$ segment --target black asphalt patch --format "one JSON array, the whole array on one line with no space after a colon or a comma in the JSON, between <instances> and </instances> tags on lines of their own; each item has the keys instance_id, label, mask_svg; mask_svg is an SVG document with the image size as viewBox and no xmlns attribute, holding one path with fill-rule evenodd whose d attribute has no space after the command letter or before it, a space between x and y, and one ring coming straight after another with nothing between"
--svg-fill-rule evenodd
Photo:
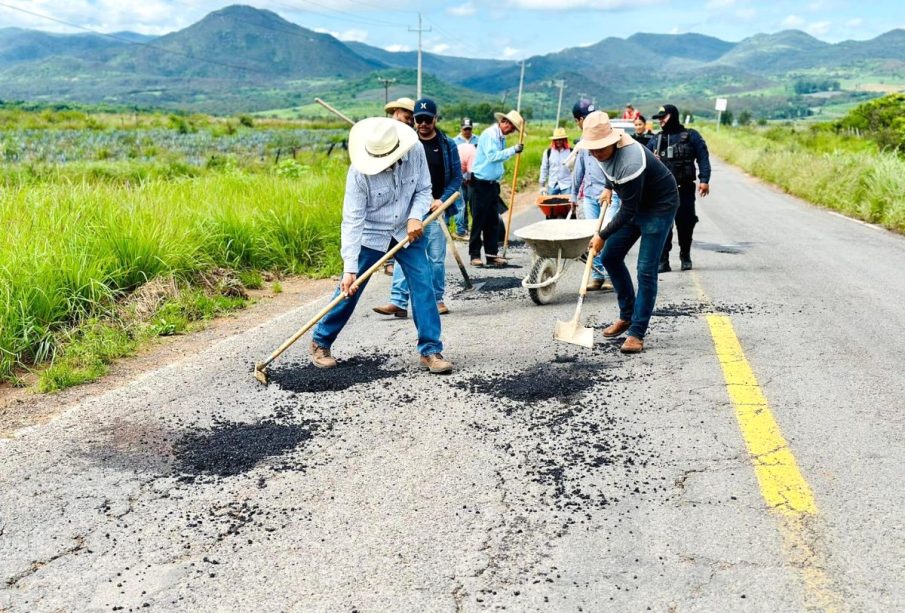
<instances>
[{"instance_id":1,"label":"black asphalt patch","mask_svg":"<svg viewBox=\"0 0 905 613\"><path fill-rule=\"evenodd\" d=\"M707 314L742 314L755 312L759 310L755 305L745 304L733 304L719 303L709 304L698 302L685 302L676 304L668 303L657 308L652 313L652 317L695 317Z\"/></svg>"},{"instance_id":2,"label":"black asphalt patch","mask_svg":"<svg viewBox=\"0 0 905 613\"><path fill-rule=\"evenodd\" d=\"M294 423L280 423L273 421L264 421L256 423L244 423L224 421L216 423L212 428L193 430L182 436L173 446L175 461L173 471L183 481L193 481L205 477L224 478L246 473L263 461L286 454L313 437L316 427L312 422ZM289 468L284 465L280 468Z\"/></svg>"},{"instance_id":3,"label":"black asphalt patch","mask_svg":"<svg viewBox=\"0 0 905 613\"><path fill-rule=\"evenodd\" d=\"M345 390L352 386L376 381L398 375L403 369L389 367L390 355L377 354L366 357L354 357L347 360L339 360L336 368L328 369L317 368L309 362L292 362L284 364L269 372L269 380L284 390L300 393L312 393Z\"/></svg>"},{"instance_id":4,"label":"black asphalt patch","mask_svg":"<svg viewBox=\"0 0 905 613\"><path fill-rule=\"evenodd\" d=\"M564 401L594 386L604 366L581 362L558 357L558 361L536 365L515 373L508 372L474 376L456 384L461 388L473 393L481 393L514 401L528 403L556 399Z\"/></svg>"}]
</instances>

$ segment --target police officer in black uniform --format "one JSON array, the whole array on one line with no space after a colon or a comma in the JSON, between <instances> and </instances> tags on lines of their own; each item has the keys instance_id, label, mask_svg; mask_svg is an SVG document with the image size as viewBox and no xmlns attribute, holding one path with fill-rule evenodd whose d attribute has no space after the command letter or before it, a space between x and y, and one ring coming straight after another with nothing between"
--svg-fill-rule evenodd
<instances>
[{"instance_id":1,"label":"police officer in black uniform","mask_svg":"<svg viewBox=\"0 0 905 613\"><path fill-rule=\"evenodd\" d=\"M709 194L709 184L711 172L708 149L704 140L696 130L687 128L680 123L678 110L674 105L665 104L653 118L659 120L661 132L650 139L648 146L654 153L671 171L678 186L680 204L675 220L680 252L681 269L684 271L692 268L690 252L694 227L698 220L695 211L695 184L696 174L700 182L696 189L703 198ZM672 245L672 231L670 231L663 250L659 267L659 273L670 271L669 255Z\"/></svg>"}]
</instances>

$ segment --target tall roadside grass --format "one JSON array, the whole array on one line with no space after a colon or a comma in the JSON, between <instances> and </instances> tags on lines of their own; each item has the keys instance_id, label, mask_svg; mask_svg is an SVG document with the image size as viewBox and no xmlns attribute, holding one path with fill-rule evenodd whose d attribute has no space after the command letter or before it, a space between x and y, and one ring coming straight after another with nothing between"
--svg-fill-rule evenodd
<instances>
[{"instance_id":1,"label":"tall roadside grass","mask_svg":"<svg viewBox=\"0 0 905 613\"><path fill-rule=\"evenodd\" d=\"M865 221L882 225L897 232L905 233L905 159L893 152L878 151L871 143L845 136L832 137L777 129L761 130L745 128L705 131L708 146L715 154L730 163L801 198Z\"/></svg>"},{"instance_id":2,"label":"tall roadside grass","mask_svg":"<svg viewBox=\"0 0 905 613\"><path fill-rule=\"evenodd\" d=\"M328 160L309 169L301 178L291 178L276 174L238 171L206 172L200 176L132 177L122 180L84 175L81 171L59 173L30 180L18 176L0 190L0 346L0 379L10 378L17 366L41 362L53 358L61 332L109 311L118 299L150 280L161 277L189 278L212 268L257 269L324 277L340 269L338 249L342 194L346 163Z\"/></svg>"}]
</instances>

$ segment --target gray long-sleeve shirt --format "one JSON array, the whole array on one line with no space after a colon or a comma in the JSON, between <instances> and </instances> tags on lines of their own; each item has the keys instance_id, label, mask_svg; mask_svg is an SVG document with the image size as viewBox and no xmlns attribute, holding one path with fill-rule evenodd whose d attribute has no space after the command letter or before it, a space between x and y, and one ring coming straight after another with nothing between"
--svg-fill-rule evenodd
<instances>
[{"instance_id":1,"label":"gray long-sleeve shirt","mask_svg":"<svg viewBox=\"0 0 905 613\"><path fill-rule=\"evenodd\" d=\"M341 228L341 253L345 273L357 273L359 256L362 246L381 251L387 251L393 239L400 243L407 237L407 223L411 219L420 221L426 216L432 203L431 180L423 147L419 145L412 149L390 168L375 175L364 175L351 166L348 171L343 208L343 218Z\"/></svg>"}]
</instances>

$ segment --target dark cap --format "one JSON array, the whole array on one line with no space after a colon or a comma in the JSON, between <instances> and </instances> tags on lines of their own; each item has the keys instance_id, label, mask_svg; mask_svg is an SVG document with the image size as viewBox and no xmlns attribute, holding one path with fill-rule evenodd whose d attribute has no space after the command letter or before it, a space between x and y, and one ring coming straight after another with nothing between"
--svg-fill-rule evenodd
<instances>
[{"instance_id":1,"label":"dark cap","mask_svg":"<svg viewBox=\"0 0 905 613\"><path fill-rule=\"evenodd\" d=\"M595 106L588 99L580 99L573 107L573 117L576 119L583 118L596 110Z\"/></svg>"},{"instance_id":2,"label":"dark cap","mask_svg":"<svg viewBox=\"0 0 905 613\"><path fill-rule=\"evenodd\" d=\"M463 129L473 129L473 123L471 119L466 117L462 119L460 128Z\"/></svg>"},{"instance_id":3,"label":"dark cap","mask_svg":"<svg viewBox=\"0 0 905 613\"><path fill-rule=\"evenodd\" d=\"M652 119L660 120L668 114L674 117L678 117L679 116L677 107L671 104L668 104L661 106L658 112L652 116Z\"/></svg>"},{"instance_id":4,"label":"dark cap","mask_svg":"<svg viewBox=\"0 0 905 613\"><path fill-rule=\"evenodd\" d=\"M426 98L421 98L415 102L413 115L414 117L423 116L437 117L437 108L436 104L433 100Z\"/></svg>"}]
</instances>

